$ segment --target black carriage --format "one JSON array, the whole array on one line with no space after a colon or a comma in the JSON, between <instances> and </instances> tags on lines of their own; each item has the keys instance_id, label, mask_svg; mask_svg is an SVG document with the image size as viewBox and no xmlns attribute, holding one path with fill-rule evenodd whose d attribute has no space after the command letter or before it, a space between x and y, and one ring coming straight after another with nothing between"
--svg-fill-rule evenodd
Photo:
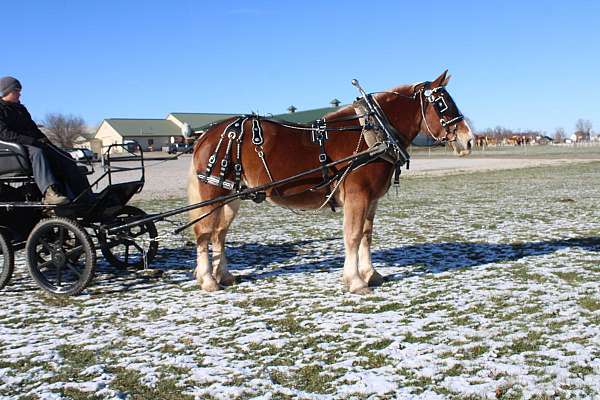
<instances>
[{"instance_id":1,"label":"black carriage","mask_svg":"<svg viewBox=\"0 0 600 400\"><path fill-rule=\"evenodd\" d=\"M98 249L109 263L120 268L141 267L148 264L156 255L158 244L155 240L157 232L154 222L148 221L107 235L106 228L125 224L146 217L146 213L140 209L127 204L133 195L141 191L144 184L144 159L142 150L137 153L129 152L127 146L113 145L108 148L104 160L104 171L90 186L88 193L81 193L69 204L58 206L45 205L42 201L42 196L33 179L29 159L25 148L18 144L0 141L0 290L10 282L14 269L14 253L23 249L30 275L42 289L54 295L67 296L78 294L88 286L94 277L96 265L96 254ZM114 172L139 170L139 179L116 183L113 179ZM116 147L121 147L128 156L111 156ZM139 165L124 168L122 161L136 161ZM80 166L89 174L93 173L93 167ZM103 189L96 192L92 189L105 185Z\"/></svg>"}]
</instances>

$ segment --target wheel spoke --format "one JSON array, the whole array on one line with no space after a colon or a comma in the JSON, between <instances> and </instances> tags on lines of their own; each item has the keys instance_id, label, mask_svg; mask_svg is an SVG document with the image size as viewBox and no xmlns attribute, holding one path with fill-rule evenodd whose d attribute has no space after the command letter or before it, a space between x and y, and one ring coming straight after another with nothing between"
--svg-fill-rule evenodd
<instances>
[{"instance_id":1,"label":"wheel spoke","mask_svg":"<svg viewBox=\"0 0 600 400\"><path fill-rule=\"evenodd\" d=\"M142 255L145 253L145 250L135 242L132 242L132 245L137 248Z\"/></svg>"},{"instance_id":2,"label":"wheel spoke","mask_svg":"<svg viewBox=\"0 0 600 400\"><path fill-rule=\"evenodd\" d=\"M129 250L130 246L128 245L126 245L125 248L125 263L128 263L129 259Z\"/></svg>"},{"instance_id":3,"label":"wheel spoke","mask_svg":"<svg viewBox=\"0 0 600 400\"><path fill-rule=\"evenodd\" d=\"M123 244L125 239L119 237L119 238L110 239L106 238L104 242L104 245L108 248L113 248L121 244Z\"/></svg>"},{"instance_id":4,"label":"wheel spoke","mask_svg":"<svg viewBox=\"0 0 600 400\"><path fill-rule=\"evenodd\" d=\"M53 250L52 246L49 244L47 239L46 238L42 238L40 241L40 245L41 244L43 249L47 251L49 253Z\"/></svg>"},{"instance_id":5,"label":"wheel spoke","mask_svg":"<svg viewBox=\"0 0 600 400\"><path fill-rule=\"evenodd\" d=\"M65 253L65 256L69 258L73 257L71 256L76 256L76 258L79 258L84 251L84 248L82 244L80 245L75 247Z\"/></svg>"},{"instance_id":6,"label":"wheel spoke","mask_svg":"<svg viewBox=\"0 0 600 400\"><path fill-rule=\"evenodd\" d=\"M38 265L38 269L46 268L47 267L51 264L52 264L52 260L49 260L47 261L40 258L43 262L39 264Z\"/></svg>"},{"instance_id":7,"label":"wheel spoke","mask_svg":"<svg viewBox=\"0 0 600 400\"><path fill-rule=\"evenodd\" d=\"M141 225L143 226L140 226L140 230L138 232L134 233L131 234L132 237L139 237L147 233L149 233L149 231L145 225Z\"/></svg>"},{"instance_id":8,"label":"wheel spoke","mask_svg":"<svg viewBox=\"0 0 600 400\"><path fill-rule=\"evenodd\" d=\"M75 273L80 279L82 276L81 272L78 269L78 268L71 263L70 262L66 262L65 265L68 269Z\"/></svg>"},{"instance_id":9,"label":"wheel spoke","mask_svg":"<svg viewBox=\"0 0 600 400\"><path fill-rule=\"evenodd\" d=\"M65 228L62 226L61 226L57 229L59 229L58 238L56 243L58 247L63 247L65 240Z\"/></svg>"},{"instance_id":10,"label":"wheel spoke","mask_svg":"<svg viewBox=\"0 0 600 400\"><path fill-rule=\"evenodd\" d=\"M60 265L56 265L57 284L58 287L62 286L62 269Z\"/></svg>"}]
</instances>

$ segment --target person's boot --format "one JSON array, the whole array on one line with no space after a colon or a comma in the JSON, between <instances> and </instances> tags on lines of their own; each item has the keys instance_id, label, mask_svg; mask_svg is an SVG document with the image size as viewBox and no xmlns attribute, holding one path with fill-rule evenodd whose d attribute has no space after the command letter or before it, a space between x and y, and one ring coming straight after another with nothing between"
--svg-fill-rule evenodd
<instances>
[{"instance_id":1,"label":"person's boot","mask_svg":"<svg viewBox=\"0 0 600 400\"><path fill-rule=\"evenodd\" d=\"M49 205L62 205L67 204L71 201L67 197L60 193L60 192L54 185L50 185L47 189L44 195L43 203Z\"/></svg>"}]
</instances>

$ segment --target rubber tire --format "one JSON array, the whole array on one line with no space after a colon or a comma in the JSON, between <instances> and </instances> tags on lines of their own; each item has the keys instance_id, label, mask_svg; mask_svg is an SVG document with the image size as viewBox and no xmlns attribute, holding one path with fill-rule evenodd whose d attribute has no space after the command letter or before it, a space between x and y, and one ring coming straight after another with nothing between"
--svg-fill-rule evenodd
<instances>
[{"instance_id":1,"label":"rubber tire","mask_svg":"<svg viewBox=\"0 0 600 400\"><path fill-rule=\"evenodd\" d=\"M112 253L111 248L107 246L107 241L105 236L101 233L98 233L98 239L100 246L101 252L105 258L111 265L122 268L135 268L139 269L144 267L144 263L143 258L136 262L126 262L116 256ZM134 220L147 216L147 214L142 210L133 206L126 206L114 216L114 221L121 219L122 224L127 221L131 222ZM146 250L147 265L149 265L154 259L158 251L158 242L152 241ZM148 234L151 239L157 238L158 234L157 229L153 221L149 221L143 224L145 231L144 235Z\"/></svg>"},{"instance_id":2,"label":"rubber tire","mask_svg":"<svg viewBox=\"0 0 600 400\"><path fill-rule=\"evenodd\" d=\"M30 274L35 281L42 289L51 294L60 297L74 296L82 292L90 283L94 276L96 261L96 254L94 246L87 232L74 221L66 218L52 218L42 220L34 227L29 236L25 247L26 259ZM85 261L79 279L73 284L65 288L59 288L51 283L38 268L38 261L37 246L46 232L54 227L61 227L71 232L83 247L83 251L79 257L85 255ZM54 261L48 261L53 265Z\"/></svg>"},{"instance_id":3,"label":"rubber tire","mask_svg":"<svg viewBox=\"0 0 600 400\"><path fill-rule=\"evenodd\" d=\"M2 258L0 260L0 291L10 282L14 271L14 252L11 244L8 239L8 237L5 233L0 230L0 253Z\"/></svg>"}]
</instances>

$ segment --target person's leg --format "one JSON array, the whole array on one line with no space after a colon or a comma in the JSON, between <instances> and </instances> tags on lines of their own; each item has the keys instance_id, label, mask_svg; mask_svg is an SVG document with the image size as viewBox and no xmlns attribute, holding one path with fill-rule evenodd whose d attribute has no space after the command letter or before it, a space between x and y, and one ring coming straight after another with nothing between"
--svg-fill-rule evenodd
<instances>
[{"instance_id":1,"label":"person's leg","mask_svg":"<svg viewBox=\"0 0 600 400\"><path fill-rule=\"evenodd\" d=\"M46 157L42 148L34 146L24 145L27 149L32 168L33 175L36 183L41 193L45 194L48 187L52 185L56 186L60 186L58 180L54 174L49 161Z\"/></svg>"},{"instance_id":2,"label":"person's leg","mask_svg":"<svg viewBox=\"0 0 600 400\"><path fill-rule=\"evenodd\" d=\"M71 199L76 197L89 188L89 183L86 176L80 172L75 161L68 154L53 146L48 148L46 153L54 171L68 189Z\"/></svg>"}]
</instances>

